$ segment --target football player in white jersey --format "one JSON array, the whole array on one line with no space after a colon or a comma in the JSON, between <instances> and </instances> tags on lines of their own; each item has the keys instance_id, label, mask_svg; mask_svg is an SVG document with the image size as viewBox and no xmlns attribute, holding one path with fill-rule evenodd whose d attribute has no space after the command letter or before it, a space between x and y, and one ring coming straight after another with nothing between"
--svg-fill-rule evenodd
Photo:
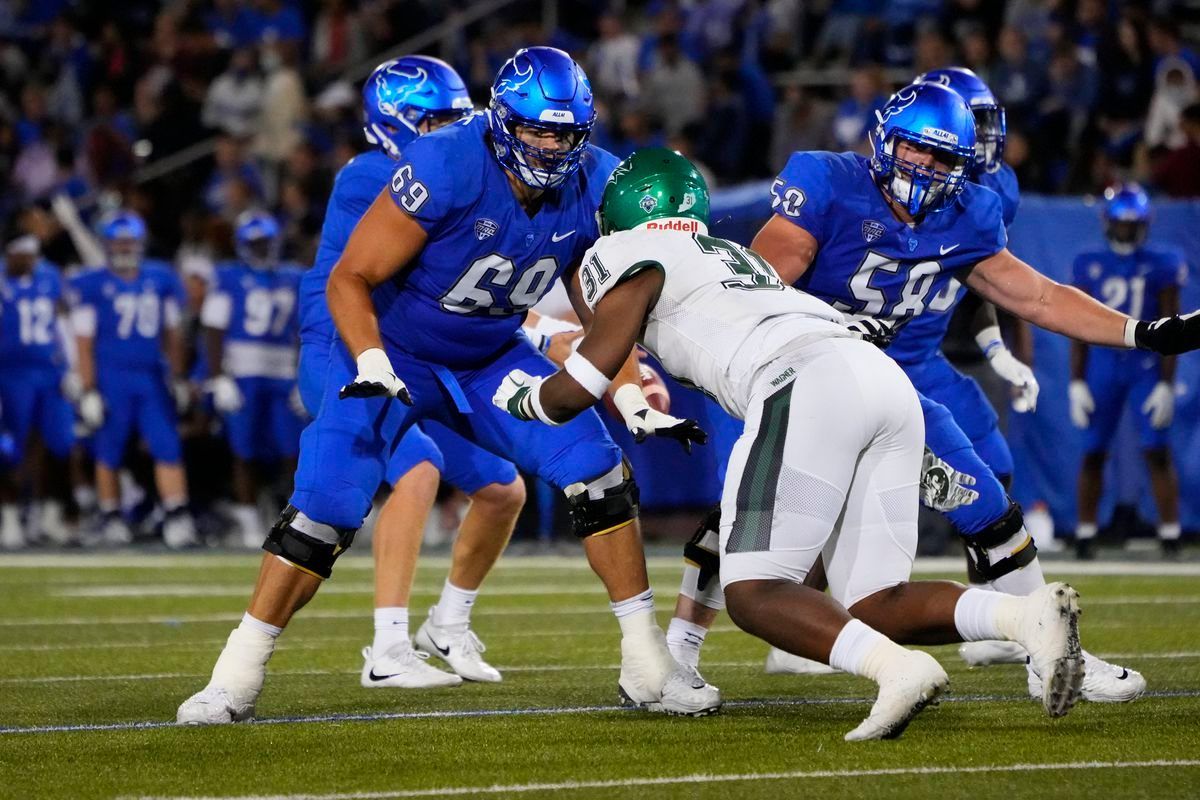
<instances>
[{"instance_id":1,"label":"football player in white jersey","mask_svg":"<svg viewBox=\"0 0 1200 800\"><path fill-rule=\"evenodd\" d=\"M915 390L896 364L846 326L842 314L823 302L784 284L763 258L738 244L707 236L708 194L703 179L685 158L667 149L651 148L636 152L617 167L606 185L599 215L602 236L584 256L573 287L591 314L583 341L558 373L543 379L513 369L500 385L492 402L520 419L560 425L601 398L635 341L640 341L678 379L711 394L729 413L745 420L745 432L734 447L723 493L720 539L721 578L730 615L741 628L785 650L875 680L880 691L868 717L845 737L849 740L893 738L948 686L947 674L932 657L896 642L929 644L988 639L1018 640L1030 653L1044 686L1043 705L1052 717L1068 713L1078 697L1084 669L1078 638L1078 593L1067 584L1053 583L1026 597L963 587L951 582L908 582L917 540L918 490L925 432ZM828 596L802 583L819 555L823 559L830 589Z\"/></svg>"}]
</instances>

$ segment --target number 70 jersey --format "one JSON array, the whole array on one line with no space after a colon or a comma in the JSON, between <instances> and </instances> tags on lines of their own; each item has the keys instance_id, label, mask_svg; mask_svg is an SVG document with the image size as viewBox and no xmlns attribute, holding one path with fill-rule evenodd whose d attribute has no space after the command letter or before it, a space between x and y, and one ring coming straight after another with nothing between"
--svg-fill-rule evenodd
<instances>
[{"instance_id":1,"label":"number 70 jersey","mask_svg":"<svg viewBox=\"0 0 1200 800\"><path fill-rule=\"evenodd\" d=\"M773 213L806 230L817 240L818 248L813 264L795 285L853 316L897 320L929 313L944 313L953 308L962 278L978 263L1002 250L1007 243L1000 198L990 189L968 182L953 204L910 226L897 219L875 181L867 159L853 153L795 152L773 184Z\"/></svg>"},{"instance_id":2,"label":"number 70 jersey","mask_svg":"<svg viewBox=\"0 0 1200 800\"><path fill-rule=\"evenodd\" d=\"M593 310L610 289L650 268L660 270L665 283L650 313L641 340L673 377L714 397L730 413L743 419L757 372L775 356L814 339L848 335L842 314L823 302L784 284L773 270L758 254L732 242L698 233L645 228L605 235L585 254L579 279L585 303Z\"/></svg>"}]
</instances>

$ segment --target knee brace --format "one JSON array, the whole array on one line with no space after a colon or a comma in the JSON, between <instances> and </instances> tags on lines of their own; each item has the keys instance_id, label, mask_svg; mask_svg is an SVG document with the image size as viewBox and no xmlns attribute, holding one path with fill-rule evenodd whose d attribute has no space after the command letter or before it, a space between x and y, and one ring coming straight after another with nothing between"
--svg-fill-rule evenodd
<instances>
[{"instance_id":1,"label":"knee brace","mask_svg":"<svg viewBox=\"0 0 1200 800\"><path fill-rule=\"evenodd\" d=\"M586 483L581 482L569 485L565 490L568 506L568 512L575 535L581 539L612 532L637 518L639 510L639 493L629 464L623 457L621 463L608 472Z\"/></svg>"},{"instance_id":2,"label":"knee brace","mask_svg":"<svg viewBox=\"0 0 1200 800\"><path fill-rule=\"evenodd\" d=\"M301 570L324 580L330 578L333 565L339 555L352 544L357 529L340 529L311 520L293 506L288 505L271 529L264 544L263 549Z\"/></svg>"},{"instance_id":3,"label":"knee brace","mask_svg":"<svg viewBox=\"0 0 1200 800\"><path fill-rule=\"evenodd\" d=\"M961 534L967 549L968 556L980 577L989 582L1030 564L1037 556L1038 551L1032 538L1026 534L1026 543L1007 556L993 562L988 550L1003 544L1024 531L1023 515L1019 505L1013 501L1004 515L992 524L974 534L968 536Z\"/></svg>"},{"instance_id":4,"label":"knee brace","mask_svg":"<svg viewBox=\"0 0 1200 800\"><path fill-rule=\"evenodd\" d=\"M690 540L685 544L684 551L685 568L680 590L681 594L702 605L715 610L723 609L725 605L724 595L719 579L719 530L721 514L719 504L707 514Z\"/></svg>"}]
</instances>

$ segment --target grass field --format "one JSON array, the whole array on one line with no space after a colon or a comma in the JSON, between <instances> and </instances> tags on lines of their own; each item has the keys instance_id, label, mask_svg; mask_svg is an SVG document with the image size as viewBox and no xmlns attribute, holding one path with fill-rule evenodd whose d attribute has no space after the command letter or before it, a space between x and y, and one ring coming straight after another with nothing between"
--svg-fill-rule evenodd
<instances>
[{"instance_id":1,"label":"grass field","mask_svg":"<svg viewBox=\"0 0 1200 800\"><path fill-rule=\"evenodd\" d=\"M868 681L850 677L766 676L761 669L767 646L746 636L722 618L705 648L704 672L723 689L729 705L720 716L696 720L646 715L615 707L619 633L600 589L581 558L512 558L501 564L477 606L473 624L489 647L487 658L505 673L504 683L422 692L361 689L359 651L370 640L370 562L359 555L342 559L335 578L283 636L254 723L218 728L179 728L169 724L180 701L205 684L213 659L240 615L256 571L257 557L235 555L11 556L0 557L0 798L39 798L248 796L346 798L434 797L464 795L591 798L704 797L1089 797L1200 797L1200 563L1136 574L1078 574L1068 577L1083 593L1085 647L1146 674L1151 695L1123 707L1082 704L1066 719L1050 721L1024 693L1024 669L1013 666L968 671L950 647L933 650L951 674L951 694L940 707L925 712L899 741L848 745L841 737L867 713L873 692ZM664 627L679 575L676 558L653 558L652 574ZM446 560L426 559L418 576L414 630L440 587ZM933 563L934 574L956 578L952 562ZM1051 576L1075 565L1049 565Z\"/></svg>"}]
</instances>

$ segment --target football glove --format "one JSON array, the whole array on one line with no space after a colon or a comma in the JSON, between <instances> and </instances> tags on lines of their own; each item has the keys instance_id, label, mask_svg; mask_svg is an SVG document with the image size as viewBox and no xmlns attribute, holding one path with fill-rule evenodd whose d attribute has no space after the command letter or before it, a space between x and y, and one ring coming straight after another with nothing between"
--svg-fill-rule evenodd
<instances>
[{"instance_id":1,"label":"football glove","mask_svg":"<svg viewBox=\"0 0 1200 800\"><path fill-rule=\"evenodd\" d=\"M413 406L413 401L405 384L395 375L394 370L385 352L379 348L370 348L357 355L357 374L353 382L342 387L339 393L339 399L356 398L366 398L383 396L396 398L406 405Z\"/></svg>"},{"instance_id":2,"label":"football glove","mask_svg":"<svg viewBox=\"0 0 1200 800\"><path fill-rule=\"evenodd\" d=\"M103 399L97 390L93 389L84 392L79 401L79 414L81 419L88 428L94 431L100 428L103 424L105 416L105 409Z\"/></svg>"},{"instance_id":3,"label":"football glove","mask_svg":"<svg viewBox=\"0 0 1200 800\"><path fill-rule=\"evenodd\" d=\"M1146 400L1141 407L1141 412L1148 415L1151 427L1157 431L1169 427L1173 419L1175 400L1174 386L1169 382L1160 380L1153 388Z\"/></svg>"},{"instance_id":4,"label":"football glove","mask_svg":"<svg viewBox=\"0 0 1200 800\"><path fill-rule=\"evenodd\" d=\"M1000 335L999 326L992 325L979 332L976 336L976 340L992 368L999 376L1017 389L1018 393L1012 402L1013 409L1020 413L1035 411L1040 388L1038 382L1031 368L1017 359L1005 345Z\"/></svg>"},{"instance_id":5,"label":"football glove","mask_svg":"<svg viewBox=\"0 0 1200 800\"><path fill-rule=\"evenodd\" d=\"M513 369L503 380L496 390L492 401L494 405L521 421L539 420L548 425L556 425L560 424L547 417L538 402L538 392L544 378L531 375L519 369Z\"/></svg>"},{"instance_id":6,"label":"football glove","mask_svg":"<svg viewBox=\"0 0 1200 800\"><path fill-rule=\"evenodd\" d=\"M235 413L241 409L244 403L244 398L235 380L229 376L221 374L212 378L205 384L205 390L211 394L214 408L220 413L224 414Z\"/></svg>"},{"instance_id":7,"label":"football glove","mask_svg":"<svg viewBox=\"0 0 1200 800\"><path fill-rule=\"evenodd\" d=\"M690 454L693 442L702 445L707 442L707 434L695 420L678 418L655 410L649 405L640 387L633 384L624 384L613 395L613 401L635 441L640 444L649 436L672 439L680 443L686 452Z\"/></svg>"},{"instance_id":8,"label":"football glove","mask_svg":"<svg viewBox=\"0 0 1200 800\"><path fill-rule=\"evenodd\" d=\"M846 326L856 337L875 345L882 350L889 346L899 331L900 327L891 321L866 317L851 320Z\"/></svg>"},{"instance_id":9,"label":"football glove","mask_svg":"<svg viewBox=\"0 0 1200 800\"><path fill-rule=\"evenodd\" d=\"M1131 325L1127 325L1126 334L1126 342L1128 346L1151 351L1164 355L1176 355L1193 350L1200 349L1200 310L1187 314L1164 318L1154 321L1130 321Z\"/></svg>"},{"instance_id":10,"label":"football glove","mask_svg":"<svg viewBox=\"0 0 1200 800\"><path fill-rule=\"evenodd\" d=\"M1073 425L1082 430L1088 426L1091 413L1095 410L1095 403L1089 387L1085 381L1077 379L1071 381L1068 388L1070 412L1070 417Z\"/></svg>"},{"instance_id":11,"label":"football glove","mask_svg":"<svg viewBox=\"0 0 1200 800\"><path fill-rule=\"evenodd\" d=\"M947 512L972 503L980 496L976 490L968 488L976 483L976 478L966 473L958 471L937 456L926 446L922 466L922 473L920 485L922 501L929 508L942 512Z\"/></svg>"}]
</instances>

